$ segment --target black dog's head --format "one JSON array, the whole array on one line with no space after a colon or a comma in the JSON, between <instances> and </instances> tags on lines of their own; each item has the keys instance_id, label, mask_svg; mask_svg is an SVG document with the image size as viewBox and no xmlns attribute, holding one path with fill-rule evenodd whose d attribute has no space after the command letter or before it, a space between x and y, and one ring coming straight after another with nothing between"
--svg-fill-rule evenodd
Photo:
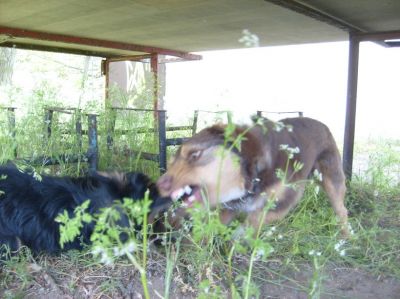
<instances>
[{"instance_id":1,"label":"black dog's head","mask_svg":"<svg viewBox=\"0 0 400 299\"><path fill-rule=\"evenodd\" d=\"M106 178L110 180L109 185L113 188L119 199L128 198L135 200L143 200L146 192L149 191L149 199L151 200L150 211L148 218L150 224L153 224L153 231L158 232L162 232L165 230L161 219L164 212L168 211L173 204L173 202L170 197L162 197L155 183L145 174L138 172L129 172L125 173L115 172L98 172L98 175Z\"/></svg>"}]
</instances>

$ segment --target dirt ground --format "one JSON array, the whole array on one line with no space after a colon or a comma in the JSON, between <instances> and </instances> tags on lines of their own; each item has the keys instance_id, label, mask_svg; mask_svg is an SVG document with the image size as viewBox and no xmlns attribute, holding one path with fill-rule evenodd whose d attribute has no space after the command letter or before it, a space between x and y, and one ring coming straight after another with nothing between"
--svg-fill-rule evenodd
<instances>
[{"instance_id":1,"label":"dirt ground","mask_svg":"<svg viewBox=\"0 0 400 299\"><path fill-rule=\"evenodd\" d=\"M23 286L20 282L14 281L10 283L6 290L0 290L0 298L9 298L45 299L66 298L143 298L139 275L137 271L126 265L113 268L102 268L98 266L93 269L77 269L60 272L61 264L50 266L46 269L35 264L30 264L27 269L31 275L31 279ZM376 299L380 298L391 299L400 298L400 280L392 277L375 276L358 269L328 267L322 275L323 280L320 298L345 298ZM262 271L261 268L255 271L255 279L260 288L260 298L298 299L309 298L307 293L313 273L312 267L308 265L301 265L296 271L292 270L286 273L271 274L275 271ZM164 292L164 274L162 270L162 265L155 263L150 263L147 274L149 283L150 298L163 298ZM180 273L174 273L170 294L170 298L196 298L197 294L193 290L196 286L191 286ZM222 297L229 298L228 286L222 284L221 288L223 293ZM270 265L272 270L277 265Z\"/></svg>"}]
</instances>

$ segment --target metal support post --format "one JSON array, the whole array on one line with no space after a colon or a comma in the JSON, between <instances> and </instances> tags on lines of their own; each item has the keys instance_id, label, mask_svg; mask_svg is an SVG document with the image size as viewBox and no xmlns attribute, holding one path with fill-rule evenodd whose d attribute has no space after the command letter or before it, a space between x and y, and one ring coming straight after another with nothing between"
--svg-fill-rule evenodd
<instances>
[{"instance_id":1,"label":"metal support post","mask_svg":"<svg viewBox=\"0 0 400 299\"><path fill-rule=\"evenodd\" d=\"M345 129L344 134L343 157L343 168L347 179L351 181L352 174L353 160L354 144L355 130L356 110L357 94L358 74L359 52L359 46L360 42L358 38L354 35L350 34L349 39L349 54L348 75L347 98L346 108Z\"/></svg>"},{"instance_id":2,"label":"metal support post","mask_svg":"<svg viewBox=\"0 0 400 299\"><path fill-rule=\"evenodd\" d=\"M159 164L160 172L161 174L165 172L167 167L167 155L166 151L167 147L166 132L166 111L164 110L158 110L157 112L158 114L158 118L157 116L158 122L159 146Z\"/></svg>"},{"instance_id":3,"label":"metal support post","mask_svg":"<svg viewBox=\"0 0 400 299\"><path fill-rule=\"evenodd\" d=\"M89 142L87 155L88 159L89 167L89 172L93 172L97 170L98 166L98 142L97 121L97 115L92 114L88 114L88 142Z\"/></svg>"}]
</instances>

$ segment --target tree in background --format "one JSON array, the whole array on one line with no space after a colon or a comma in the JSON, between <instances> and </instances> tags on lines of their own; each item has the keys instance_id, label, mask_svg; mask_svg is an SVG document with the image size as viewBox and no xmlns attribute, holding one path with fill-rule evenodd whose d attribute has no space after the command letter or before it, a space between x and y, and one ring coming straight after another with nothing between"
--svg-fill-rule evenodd
<instances>
[{"instance_id":1,"label":"tree in background","mask_svg":"<svg viewBox=\"0 0 400 299\"><path fill-rule=\"evenodd\" d=\"M7 86L11 85L12 81L13 70L14 62L15 62L16 50L12 48L0 48L0 86Z\"/></svg>"}]
</instances>

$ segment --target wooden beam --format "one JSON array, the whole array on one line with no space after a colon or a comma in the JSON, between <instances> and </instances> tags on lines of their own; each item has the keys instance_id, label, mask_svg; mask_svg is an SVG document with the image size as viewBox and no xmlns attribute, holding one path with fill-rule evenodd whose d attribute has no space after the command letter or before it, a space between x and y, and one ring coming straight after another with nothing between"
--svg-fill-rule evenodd
<instances>
[{"instance_id":1,"label":"wooden beam","mask_svg":"<svg viewBox=\"0 0 400 299\"><path fill-rule=\"evenodd\" d=\"M200 60L202 57L198 55L180 51L148 46L134 44L114 41L96 39L58 34L21 29L0 26L0 35L4 35L9 36L10 39L15 38L24 38L36 40L56 42L78 45L77 49L79 49L79 45L98 47L103 48L147 53L151 54L154 53L171 56L179 57L188 60Z\"/></svg>"},{"instance_id":2,"label":"wooden beam","mask_svg":"<svg viewBox=\"0 0 400 299\"><path fill-rule=\"evenodd\" d=\"M351 180L352 174L353 160L354 146L355 128L357 96L358 76L359 50L359 39L350 33L349 40L349 53L348 74L347 97L346 109L345 128L344 136L343 155L343 166L345 174L347 179Z\"/></svg>"}]
</instances>

